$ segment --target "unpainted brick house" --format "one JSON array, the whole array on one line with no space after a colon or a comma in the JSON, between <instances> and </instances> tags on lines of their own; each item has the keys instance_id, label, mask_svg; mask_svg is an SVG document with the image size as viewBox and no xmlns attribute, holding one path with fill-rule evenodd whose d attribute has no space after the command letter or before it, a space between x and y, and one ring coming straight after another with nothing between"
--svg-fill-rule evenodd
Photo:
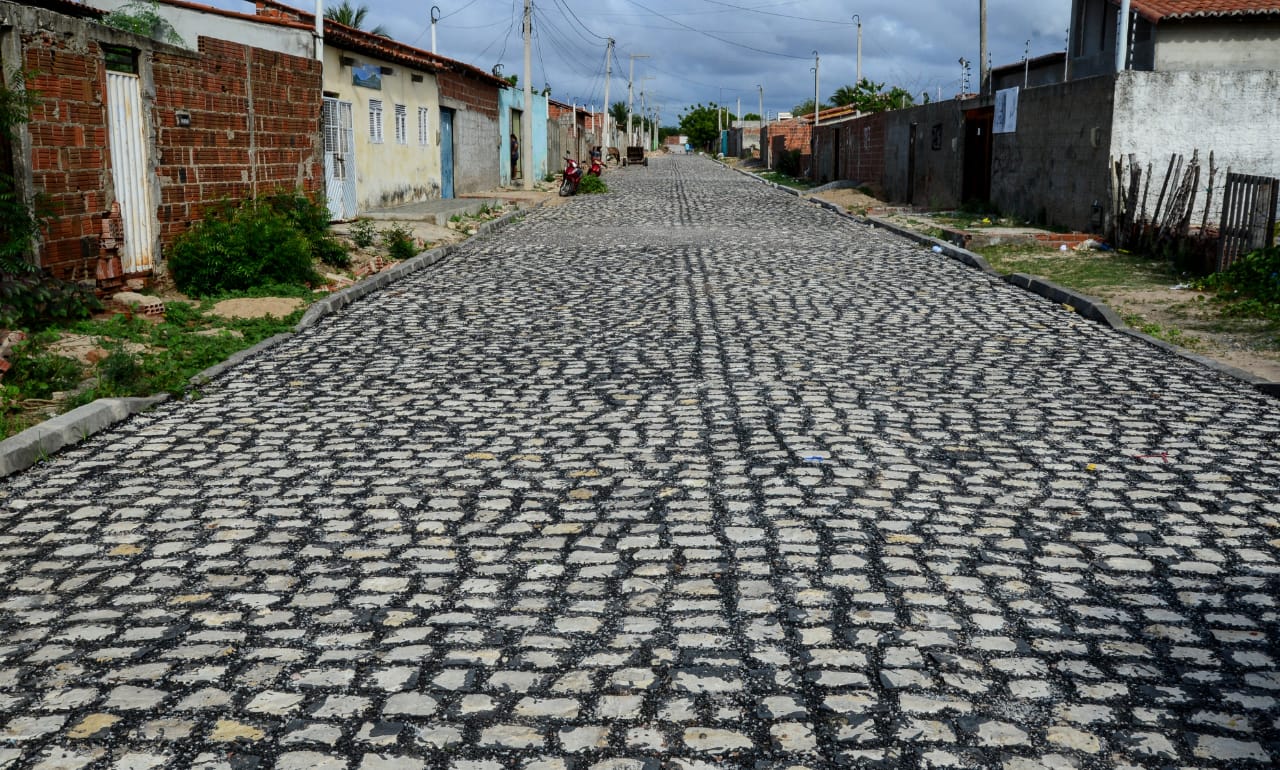
<instances>
[{"instance_id":1,"label":"unpainted brick house","mask_svg":"<svg viewBox=\"0 0 1280 770\"><path fill-rule=\"evenodd\" d=\"M190 49L117 30L98 23L104 12L64 0L42 0L21 4L0 0L0 68L7 78L17 68L29 73L28 86L40 95L40 103L9 153L22 194L31 202L39 198L51 215L36 255L40 265L59 278L94 282L100 291L114 290L128 278L150 276L174 238L212 206L282 189L321 193L323 180L320 140L321 71L315 59L201 34L186 42ZM308 33L301 26L280 20L270 28L274 34L306 40Z\"/></svg>"}]
</instances>

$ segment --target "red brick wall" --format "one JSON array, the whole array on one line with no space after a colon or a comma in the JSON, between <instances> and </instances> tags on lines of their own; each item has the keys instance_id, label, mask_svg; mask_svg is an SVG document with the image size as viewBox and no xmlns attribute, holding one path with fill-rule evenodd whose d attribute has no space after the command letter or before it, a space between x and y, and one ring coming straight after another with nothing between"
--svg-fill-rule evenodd
<instances>
[{"instance_id":1,"label":"red brick wall","mask_svg":"<svg viewBox=\"0 0 1280 770\"><path fill-rule=\"evenodd\" d=\"M160 198L156 203L162 250L193 221L201 219L206 206L282 188L316 194L324 189L321 131L322 82L319 62L201 37L199 55L142 51L140 58L150 57L155 97L150 110L153 166L158 178ZM40 247L41 264L58 277L76 280L101 276L98 260L112 257L112 242L104 236L102 220L110 216L114 197L107 126L105 65L98 43L52 32L27 30L21 36L24 69L39 72L28 84L41 98L27 126L31 144L30 163L32 187L50 216ZM192 126L177 128L176 111L189 112ZM250 131L250 104L254 115Z\"/></svg>"},{"instance_id":2,"label":"red brick wall","mask_svg":"<svg viewBox=\"0 0 1280 770\"><path fill-rule=\"evenodd\" d=\"M877 113L850 120L827 124L820 124L815 131L817 161L813 166L812 179L819 183L841 180L855 181L877 187L881 185L884 174L885 150L885 113Z\"/></svg>"},{"instance_id":3,"label":"red brick wall","mask_svg":"<svg viewBox=\"0 0 1280 770\"><path fill-rule=\"evenodd\" d=\"M59 34L42 31L21 35L24 69L39 73L28 81L28 87L41 95L39 103L32 113L27 128L31 141L30 168L33 188L50 217L42 239L41 262L57 276L74 280L94 278L99 250L100 220L114 197L107 168L108 146L104 100L105 69L95 44L90 50L78 49L73 41Z\"/></svg>"},{"instance_id":4,"label":"red brick wall","mask_svg":"<svg viewBox=\"0 0 1280 770\"><path fill-rule=\"evenodd\" d=\"M801 170L811 168L811 152L810 141L812 129L811 124L793 120L787 120L768 124L765 130L770 152L770 165L776 169L777 159L784 151L797 150L801 151Z\"/></svg>"},{"instance_id":5,"label":"red brick wall","mask_svg":"<svg viewBox=\"0 0 1280 770\"><path fill-rule=\"evenodd\" d=\"M462 76L456 72L442 71L437 74L437 81L441 97L463 103L470 109L477 111L492 120L498 120L498 90L497 86Z\"/></svg>"},{"instance_id":6,"label":"red brick wall","mask_svg":"<svg viewBox=\"0 0 1280 770\"><path fill-rule=\"evenodd\" d=\"M323 191L323 159L321 141L321 69L317 61L254 48L227 41L199 37L199 58L156 52L153 62L156 96L153 117L156 130L157 170L162 191L159 209L162 243L168 244L194 220L202 219L205 208L227 199L238 200L279 189L304 191L312 196ZM189 113L190 127L177 126L176 112Z\"/></svg>"}]
</instances>

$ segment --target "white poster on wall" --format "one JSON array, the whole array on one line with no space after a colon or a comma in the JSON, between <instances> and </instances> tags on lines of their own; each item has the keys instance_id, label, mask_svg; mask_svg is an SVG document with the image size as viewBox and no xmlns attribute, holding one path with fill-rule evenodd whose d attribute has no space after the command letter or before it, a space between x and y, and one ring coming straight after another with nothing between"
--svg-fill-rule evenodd
<instances>
[{"instance_id":1,"label":"white poster on wall","mask_svg":"<svg viewBox=\"0 0 1280 770\"><path fill-rule=\"evenodd\" d=\"M993 133L998 134L1016 132L1019 94L1019 88L1014 87L997 91L995 97Z\"/></svg>"}]
</instances>

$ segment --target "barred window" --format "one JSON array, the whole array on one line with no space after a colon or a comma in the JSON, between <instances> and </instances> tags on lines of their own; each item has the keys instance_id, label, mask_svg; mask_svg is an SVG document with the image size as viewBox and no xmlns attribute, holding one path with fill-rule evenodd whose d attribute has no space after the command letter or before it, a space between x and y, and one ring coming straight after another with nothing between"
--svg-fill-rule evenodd
<instances>
[{"instance_id":1,"label":"barred window","mask_svg":"<svg viewBox=\"0 0 1280 770\"><path fill-rule=\"evenodd\" d=\"M405 105L399 104L394 105L395 133L396 143L402 145L407 144L407 109Z\"/></svg>"},{"instance_id":2,"label":"barred window","mask_svg":"<svg viewBox=\"0 0 1280 770\"><path fill-rule=\"evenodd\" d=\"M424 146L429 145L428 136L429 127L428 116L428 108L424 107L418 107L418 127L419 145Z\"/></svg>"},{"instance_id":3,"label":"barred window","mask_svg":"<svg viewBox=\"0 0 1280 770\"><path fill-rule=\"evenodd\" d=\"M372 143L379 144L383 142L383 114L382 101L377 99L369 99L369 118L370 140Z\"/></svg>"}]
</instances>

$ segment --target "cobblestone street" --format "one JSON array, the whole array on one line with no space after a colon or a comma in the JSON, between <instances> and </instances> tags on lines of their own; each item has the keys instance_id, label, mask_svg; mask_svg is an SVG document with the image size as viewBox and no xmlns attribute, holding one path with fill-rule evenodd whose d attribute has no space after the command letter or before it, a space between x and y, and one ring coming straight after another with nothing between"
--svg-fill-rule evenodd
<instances>
[{"instance_id":1,"label":"cobblestone street","mask_svg":"<svg viewBox=\"0 0 1280 770\"><path fill-rule=\"evenodd\" d=\"M203 770L782 770L786 768L1265 768L1280 762L1280 402L898 237L844 219L699 157L655 157L648 166L608 171L612 192L542 210L324 321L213 381L198 400L162 405L0 484L0 768L199 768Z\"/></svg>"}]
</instances>

